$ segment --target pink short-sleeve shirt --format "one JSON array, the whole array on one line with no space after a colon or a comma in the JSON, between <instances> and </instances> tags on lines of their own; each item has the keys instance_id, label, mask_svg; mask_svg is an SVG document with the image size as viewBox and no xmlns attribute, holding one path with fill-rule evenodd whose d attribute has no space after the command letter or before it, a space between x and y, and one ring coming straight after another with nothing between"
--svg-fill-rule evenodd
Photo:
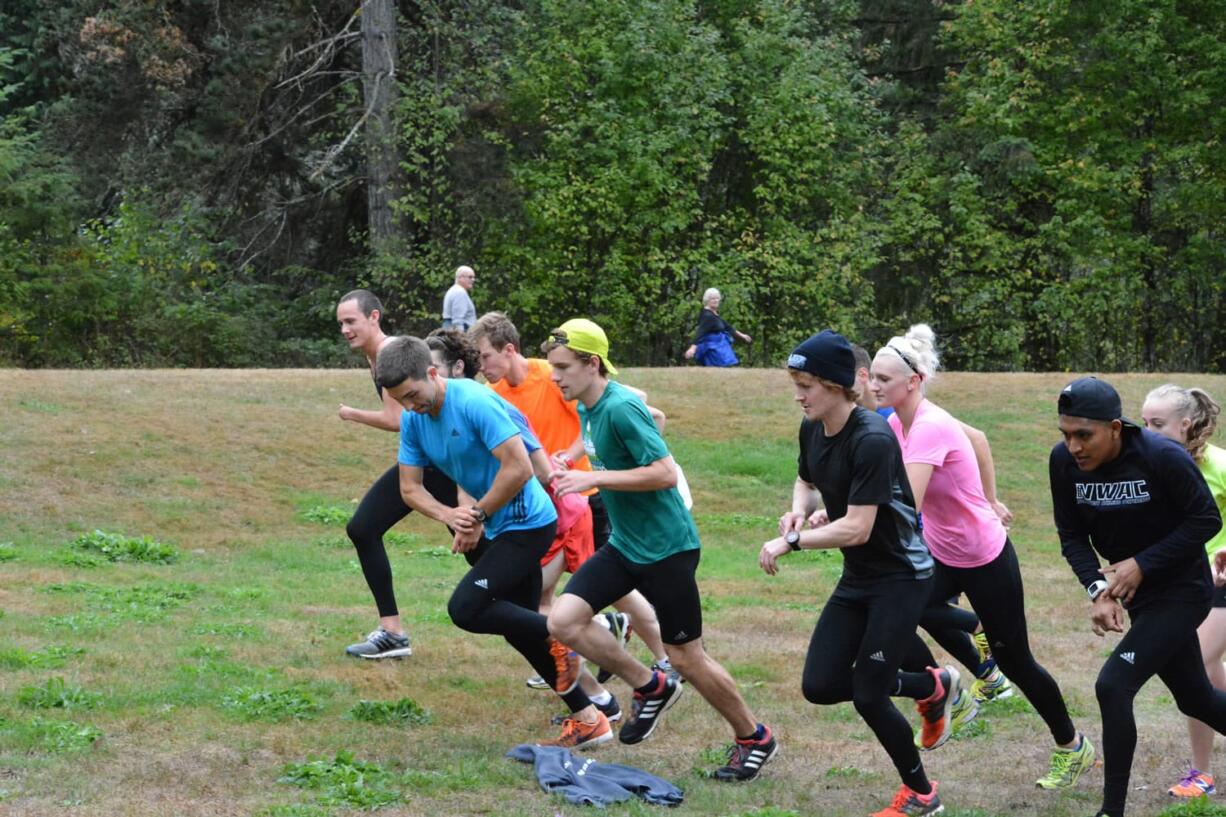
<instances>
[{"instance_id":1,"label":"pink short-sleeve shirt","mask_svg":"<svg viewBox=\"0 0 1226 817\"><path fill-rule=\"evenodd\" d=\"M904 434L897 412L887 419L901 446L904 464L921 463L933 466L933 471L924 496L922 512L923 536L934 558L951 567L967 568L978 567L993 561L1004 547L1007 532L984 495L980 473L972 446L957 420L944 410L925 399L920 403L908 433Z\"/></svg>"}]
</instances>

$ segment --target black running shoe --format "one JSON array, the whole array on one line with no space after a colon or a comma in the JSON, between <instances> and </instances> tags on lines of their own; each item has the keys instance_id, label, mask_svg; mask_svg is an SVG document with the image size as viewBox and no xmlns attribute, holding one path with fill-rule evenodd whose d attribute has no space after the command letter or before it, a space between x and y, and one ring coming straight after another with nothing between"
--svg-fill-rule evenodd
<instances>
[{"instance_id":1,"label":"black running shoe","mask_svg":"<svg viewBox=\"0 0 1226 817\"><path fill-rule=\"evenodd\" d=\"M633 628L628 614L619 612L607 612L603 614L606 626L619 642L622 647L626 648ZM603 684L609 680L614 673L602 667L597 672L596 679L598 683Z\"/></svg>"},{"instance_id":2,"label":"black running shoe","mask_svg":"<svg viewBox=\"0 0 1226 817\"><path fill-rule=\"evenodd\" d=\"M772 731L767 726L763 739L746 741L736 740L729 750L729 759L726 765L713 771L710 776L718 780L735 782L752 780L758 776L762 767L772 760L777 753L778 747Z\"/></svg>"},{"instance_id":3,"label":"black running shoe","mask_svg":"<svg viewBox=\"0 0 1226 817\"><path fill-rule=\"evenodd\" d=\"M346 650L346 655L367 659L377 659L396 658L410 656L412 652L409 638L405 635L395 634L387 631L380 627L370 633L365 641L348 646Z\"/></svg>"},{"instance_id":4,"label":"black running shoe","mask_svg":"<svg viewBox=\"0 0 1226 817\"><path fill-rule=\"evenodd\" d=\"M647 695L635 691L630 720L624 725L619 733L619 740L624 744L636 744L650 737L664 714L677 700L681 696L683 688L671 679L655 673L654 678L658 684L662 677L664 682L658 692Z\"/></svg>"}]
</instances>

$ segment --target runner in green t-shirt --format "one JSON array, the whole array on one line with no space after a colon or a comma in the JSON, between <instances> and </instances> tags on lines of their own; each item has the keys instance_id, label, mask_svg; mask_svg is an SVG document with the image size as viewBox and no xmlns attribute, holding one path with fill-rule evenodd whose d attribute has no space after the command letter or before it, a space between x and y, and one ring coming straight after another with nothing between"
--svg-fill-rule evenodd
<instances>
[{"instance_id":1,"label":"runner in green t-shirt","mask_svg":"<svg viewBox=\"0 0 1226 817\"><path fill-rule=\"evenodd\" d=\"M567 399L578 400L581 423L589 430L595 457L604 469L589 471L559 469L553 486L559 495L599 488L613 526L609 545L597 551L571 579L549 615L549 630L584 656L613 671L635 689L632 717L620 730L621 743L636 744L651 735L664 712L677 700L684 688L663 673L649 669L622 649L609 631L592 622L592 613L636 588L655 606L665 647L672 665L733 727L735 739L727 764L712 772L716 780L741 781L753 779L778 750L772 730L755 720L728 672L705 652L701 638L701 606L695 574L701 552L697 531L678 491L676 466L644 404L628 390L607 378L617 370L608 362L608 341L602 329L591 321L576 318L553 330L543 347L553 368L552 377Z\"/></svg>"}]
</instances>

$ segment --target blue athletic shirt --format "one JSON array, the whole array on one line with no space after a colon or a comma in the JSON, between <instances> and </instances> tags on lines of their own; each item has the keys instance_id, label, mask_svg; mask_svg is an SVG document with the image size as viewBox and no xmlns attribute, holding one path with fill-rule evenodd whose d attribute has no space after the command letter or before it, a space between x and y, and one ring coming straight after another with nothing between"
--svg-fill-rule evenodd
<instances>
[{"instance_id":1,"label":"blue athletic shirt","mask_svg":"<svg viewBox=\"0 0 1226 817\"><path fill-rule=\"evenodd\" d=\"M472 381L451 379L447 381L443 404L438 417L406 411L401 413L401 430L398 462L403 465L422 468L432 465L452 479L468 494L478 499L487 493L501 465L491 451L512 437L520 434L530 452L540 446L521 413L519 423L512 416L513 407L486 387ZM556 520L556 511L539 481L532 477L509 502L489 516L485 524L485 537L492 539L507 531L535 529Z\"/></svg>"}]
</instances>

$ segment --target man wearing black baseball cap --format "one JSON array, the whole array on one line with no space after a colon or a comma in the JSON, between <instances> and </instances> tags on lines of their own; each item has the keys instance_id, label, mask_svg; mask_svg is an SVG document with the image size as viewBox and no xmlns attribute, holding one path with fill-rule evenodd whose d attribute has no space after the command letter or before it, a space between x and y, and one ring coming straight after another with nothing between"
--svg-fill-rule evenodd
<instances>
[{"instance_id":1,"label":"man wearing black baseball cap","mask_svg":"<svg viewBox=\"0 0 1226 817\"><path fill-rule=\"evenodd\" d=\"M1118 394L1107 382L1086 376L1067 384L1058 397L1059 428L1065 440L1052 449L1049 464L1055 521L1062 552L1092 601L1091 622L1094 633L1124 632L1124 610L1132 624L1103 666L1095 685L1103 723L1104 797L1100 817L1123 817L1136 733L1132 699L1155 673L1168 686L1180 710L1226 735L1226 694L1213 689L1204 671L1196 629L1209 611L1212 585L1204 545L1221 528L1221 519L1201 472L1182 446L1124 419ZM1109 563L1100 568L1099 555Z\"/></svg>"}]
</instances>

